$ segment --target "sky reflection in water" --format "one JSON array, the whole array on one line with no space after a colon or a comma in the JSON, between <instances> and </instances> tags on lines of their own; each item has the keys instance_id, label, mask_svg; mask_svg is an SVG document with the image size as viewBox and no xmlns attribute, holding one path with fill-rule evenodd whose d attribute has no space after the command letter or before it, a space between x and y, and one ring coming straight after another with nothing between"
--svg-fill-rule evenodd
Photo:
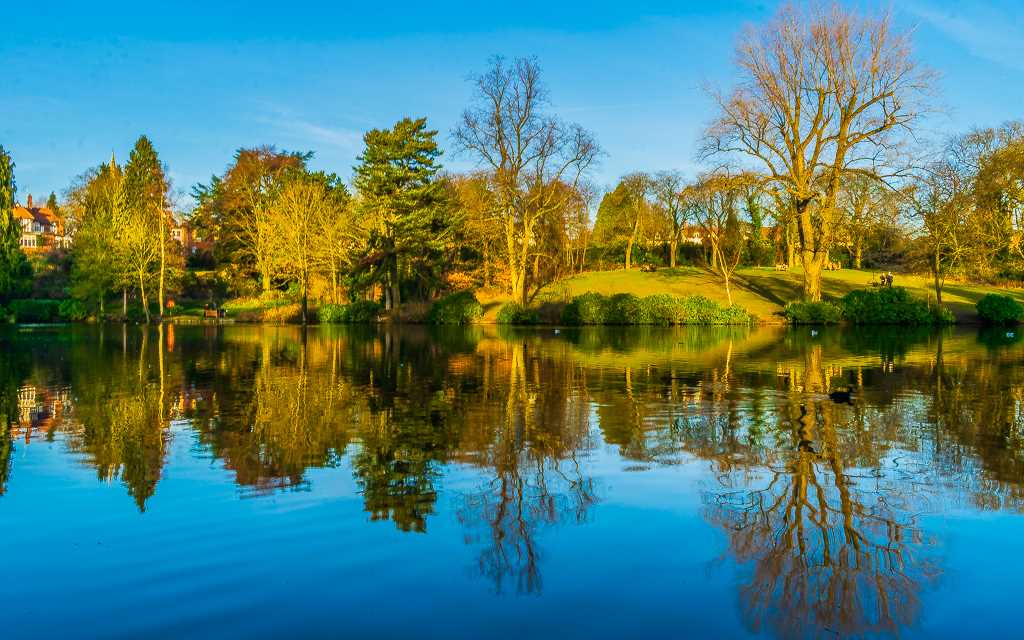
<instances>
[{"instance_id":1,"label":"sky reflection in water","mask_svg":"<svg viewBox=\"0 0 1024 640\"><path fill-rule=\"evenodd\" d=\"M1024 499L1024 348L1003 331L961 331L746 329L513 330L491 327L436 331L423 327L371 328L211 327L123 328L119 327L13 330L0 334L0 417L8 432L0 442L0 522L8 546L1 592L8 636L344 635L350 637L618 637L643 633L674 637L959 636L966 632L1012 635Z\"/></svg>"}]
</instances>

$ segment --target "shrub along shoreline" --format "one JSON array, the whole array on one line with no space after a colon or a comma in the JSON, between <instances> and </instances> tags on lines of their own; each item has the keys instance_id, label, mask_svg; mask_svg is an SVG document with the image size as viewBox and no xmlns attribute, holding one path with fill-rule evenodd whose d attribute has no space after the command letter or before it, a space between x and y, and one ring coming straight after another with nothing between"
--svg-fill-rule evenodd
<instances>
[{"instance_id":1,"label":"shrub along shoreline","mask_svg":"<svg viewBox=\"0 0 1024 640\"><path fill-rule=\"evenodd\" d=\"M408 306L399 317L389 313L376 301L358 300L345 304L323 304L313 310L312 321L321 324L360 324L381 323L449 325L480 324L570 326L597 325L624 326L741 325L772 322L780 317L758 318L739 305L727 306L700 295L653 294L641 297L630 293L604 294L589 291L562 303L546 301L540 306L525 306L514 302L504 302L491 317L485 317L485 308L472 290L463 290L443 297L428 305ZM821 325L834 324L932 326L954 324L958 320L945 308L939 308L913 296L903 286L852 290L841 298L812 302L793 302L785 306L782 315L786 323L794 325ZM15 300L0 310L0 319L13 323L65 323L91 320L77 301L69 300ZM281 324L299 322L299 304L284 297L235 299L223 305L228 322ZM1024 307L1010 296L990 292L976 303L979 323L997 325L1015 324L1024 320ZM164 319L171 321L201 321L201 315L185 314Z\"/></svg>"},{"instance_id":2,"label":"shrub along shoreline","mask_svg":"<svg viewBox=\"0 0 1024 640\"><path fill-rule=\"evenodd\" d=\"M839 300L827 300L819 302L792 302L785 307L784 314L789 324L837 324L844 322L860 325L908 325L919 326L955 324L956 320L948 309L931 306L926 301L913 297L904 287L884 287L875 289L860 289L849 292Z\"/></svg>"}]
</instances>

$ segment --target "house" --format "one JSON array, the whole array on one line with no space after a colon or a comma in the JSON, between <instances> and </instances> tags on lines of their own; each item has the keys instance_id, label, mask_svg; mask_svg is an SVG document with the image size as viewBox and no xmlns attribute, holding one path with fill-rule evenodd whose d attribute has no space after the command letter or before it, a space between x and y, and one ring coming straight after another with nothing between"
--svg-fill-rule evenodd
<instances>
[{"instance_id":1,"label":"house","mask_svg":"<svg viewBox=\"0 0 1024 640\"><path fill-rule=\"evenodd\" d=\"M13 212L14 217L21 226L22 230L20 245L27 253L38 252L53 249L65 249L70 247L71 237L66 233L65 224L62 218L46 206L36 207L30 194L25 205L15 204Z\"/></svg>"},{"instance_id":2,"label":"house","mask_svg":"<svg viewBox=\"0 0 1024 640\"><path fill-rule=\"evenodd\" d=\"M202 252L207 252L211 251L213 247L213 243L208 240L201 239L189 223L187 219L183 220L179 220L172 214L169 218L169 234L171 239L179 243L182 249L182 253L186 257Z\"/></svg>"}]
</instances>

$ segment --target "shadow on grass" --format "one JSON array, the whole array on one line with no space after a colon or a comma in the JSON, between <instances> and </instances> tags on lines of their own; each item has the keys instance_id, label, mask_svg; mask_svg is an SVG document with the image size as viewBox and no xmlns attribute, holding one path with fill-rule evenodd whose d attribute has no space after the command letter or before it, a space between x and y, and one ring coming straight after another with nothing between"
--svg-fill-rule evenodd
<instances>
[{"instance_id":1,"label":"shadow on grass","mask_svg":"<svg viewBox=\"0 0 1024 640\"><path fill-rule=\"evenodd\" d=\"M802 287L801 281L788 278L784 275L780 276L767 273L763 274L742 274L735 280L740 288L769 301L781 307L800 297Z\"/></svg>"},{"instance_id":2,"label":"shadow on grass","mask_svg":"<svg viewBox=\"0 0 1024 640\"><path fill-rule=\"evenodd\" d=\"M803 280L801 271L789 272L744 273L739 275L737 282L742 288L779 306L784 306L788 303L802 298L803 292ZM869 288L869 280L866 276L863 284L851 281L832 279L825 275L822 281L823 292L826 297L839 298L854 290Z\"/></svg>"}]
</instances>

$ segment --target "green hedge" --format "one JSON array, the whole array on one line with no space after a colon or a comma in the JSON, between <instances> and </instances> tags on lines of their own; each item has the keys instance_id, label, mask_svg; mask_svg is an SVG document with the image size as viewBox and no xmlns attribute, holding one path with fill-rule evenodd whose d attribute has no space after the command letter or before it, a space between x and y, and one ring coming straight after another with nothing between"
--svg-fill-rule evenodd
<instances>
[{"instance_id":1,"label":"green hedge","mask_svg":"<svg viewBox=\"0 0 1024 640\"><path fill-rule=\"evenodd\" d=\"M13 317L14 321L20 323L51 323L63 321L60 313L61 301L41 299L22 299L20 300L12 300L9 304L7 309L9 314Z\"/></svg>"},{"instance_id":2,"label":"green hedge","mask_svg":"<svg viewBox=\"0 0 1024 640\"><path fill-rule=\"evenodd\" d=\"M426 318L429 324L467 324L478 320L483 314L483 307L471 291L463 291L443 297L432 304Z\"/></svg>"},{"instance_id":3,"label":"green hedge","mask_svg":"<svg viewBox=\"0 0 1024 640\"><path fill-rule=\"evenodd\" d=\"M539 317L537 311L526 307L518 303L512 302L503 305L499 310L496 317L497 324L520 325L530 325L539 323Z\"/></svg>"},{"instance_id":4,"label":"green hedge","mask_svg":"<svg viewBox=\"0 0 1024 640\"><path fill-rule=\"evenodd\" d=\"M844 317L853 324L888 324L911 325L945 324L952 322L953 316L945 309L935 313L925 301L912 297L904 287L887 287L872 290L865 289L852 291L844 296L841 303Z\"/></svg>"},{"instance_id":5,"label":"green hedge","mask_svg":"<svg viewBox=\"0 0 1024 640\"><path fill-rule=\"evenodd\" d=\"M368 323L375 322L381 310L381 305L375 301L359 300L345 305L333 304L321 305L318 311L318 318L321 323Z\"/></svg>"},{"instance_id":6,"label":"green hedge","mask_svg":"<svg viewBox=\"0 0 1024 640\"><path fill-rule=\"evenodd\" d=\"M784 315L791 324L837 324L843 320L843 311L841 307L831 302L823 301L821 302L791 302L785 306Z\"/></svg>"},{"instance_id":7,"label":"green hedge","mask_svg":"<svg viewBox=\"0 0 1024 640\"><path fill-rule=\"evenodd\" d=\"M69 298L60 302L58 308L58 313L61 318L76 322L84 320L88 317L89 313L84 303L75 299Z\"/></svg>"},{"instance_id":8,"label":"green hedge","mask_svg":"<svg viewBox=\"0 0 1024 640\"><path fill-rule=\"evenodd\" d=\"M750 315L739 306L725 307L710 299L700 296L679 297L666 294L651 295L641 298L631 294L619 294L608 297L597 293L587 293L575 297L563 310L561 320L564 325L639 325L643 324L668 325L694 324L711 325L745 324L751 321Z\"/></svg>"},{"instance_id":9,"label":"green hedge","mask_svg":"<svg viewBox=\"0 0 1024 640\"><path fill-rule=\"evenodd\" d=\"M581 325L604 324L605 314L606 297L597 293L590 292L575 297L563 310L561 316L561 323L569 325Z\"/></svg>"},{"instance_id":10,"label":"green hedge","mask_svg":"<svg viewBox=\"0 0 1024 640\"><path fill-rule=\"evenodd\" d=\"M980 319L990 324L1013 324L1019 322L1024 314L1024 307L1011 296L991 293L983 296L975 305Z\"/></svg>"}]
</instances>

